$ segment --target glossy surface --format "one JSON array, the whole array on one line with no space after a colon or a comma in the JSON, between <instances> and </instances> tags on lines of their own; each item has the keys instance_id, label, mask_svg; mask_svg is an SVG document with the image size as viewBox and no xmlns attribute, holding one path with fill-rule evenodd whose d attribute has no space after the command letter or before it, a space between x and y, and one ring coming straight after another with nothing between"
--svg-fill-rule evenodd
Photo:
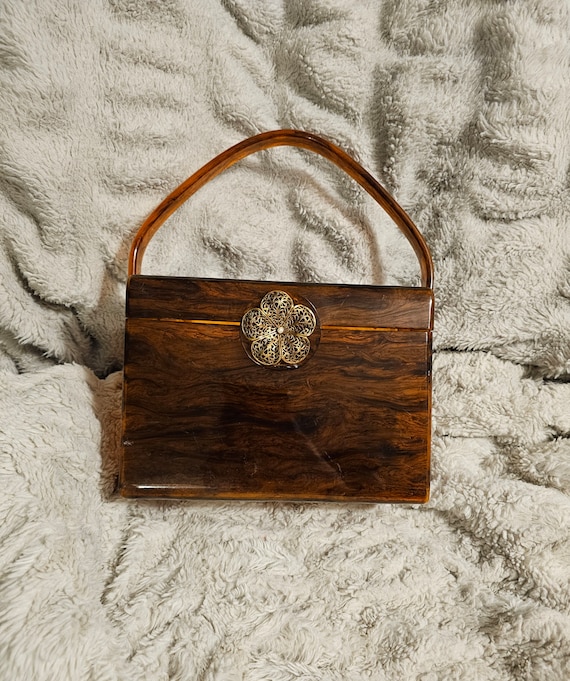
<instances>
[{"instance_id":1,"label":"glossy surface","mask_svg":"<svg viewBox=\"0 0 570 681\"><path fill-rule=\"evenodd\" d=\"M379 501L426 502L429 492L432 293L426 289L373 288L379 295L373 296L362 287L184 279L180 278L132 277L129 284L125 366L124 452L120 476L121 493L126 496L244 499ZM254 364L242 347L239 321L249 306L275 288L297 293L313 303L321 322L321 340L313 356L295 370L281 371ZM226 312L213 320L212 310ZM346 301L340 316L338 300Z\"/></svg>"}]
</instances>

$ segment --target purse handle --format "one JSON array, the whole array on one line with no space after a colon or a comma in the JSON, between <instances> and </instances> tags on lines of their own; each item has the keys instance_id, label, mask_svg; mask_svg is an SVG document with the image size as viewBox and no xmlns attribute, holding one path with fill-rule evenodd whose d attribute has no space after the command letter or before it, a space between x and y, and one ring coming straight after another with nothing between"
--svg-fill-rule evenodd
<instances>
[{"instance_id":1,"label":"purse handle","mask_svg":"<svg viewBox=\"0 0 570 681\"><path fill-rule=\"evenodd\" d=\"M277 146L295 146L315 152L333 162L348 174L371 195L390 216L411 244L420 263L422 287L433 288L433 262L425 240L409 216L383 186L365 169L338 146L312 133L295 130L274 130L251 137L231 147L217 156L197 171L167 196L144 221L135 236L130 250L128 276L140 274L144 253L153 236L170 215L207 182L240 160L255 152Z\"/></svg>"}]
</instances>

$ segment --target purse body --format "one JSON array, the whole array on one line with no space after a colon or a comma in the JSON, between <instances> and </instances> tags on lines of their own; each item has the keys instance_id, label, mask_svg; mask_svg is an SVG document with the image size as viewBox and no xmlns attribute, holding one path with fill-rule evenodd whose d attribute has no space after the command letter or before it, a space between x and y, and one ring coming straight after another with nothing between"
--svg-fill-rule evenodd
<instances>
[{"instance_id":1,"label":"purse body","mask_svg":"<svg viewBox=\"0 0 570 681\"><path fill-rule=\"evenodd\" d=\"M431 389L431 333L433 313L432 289L157 277L132 276L128 284L124 382L124 450L120 473L120 492L125 496L267 500L314 500L378 502L426 502L429 492ZM255 363L245 350L241 324L243 315L273 289L284 291L293 299L310 302L318 321L318 343L312 354L296 368L277 369Z\"/></svg>"}]
</instances>

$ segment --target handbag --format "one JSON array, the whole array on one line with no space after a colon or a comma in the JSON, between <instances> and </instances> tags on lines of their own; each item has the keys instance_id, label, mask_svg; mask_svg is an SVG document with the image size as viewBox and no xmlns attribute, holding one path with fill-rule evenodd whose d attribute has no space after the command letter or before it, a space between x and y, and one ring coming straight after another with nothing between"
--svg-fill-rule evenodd
<instances>
[{"instance_id":1,"label":"handbag","mask_svg":"<svg viewBox=\"0 0 570 681\"><path fill-rule=\"evenodd\" d=\"M431 342L433 323L433 266L428 247L412 220L393 198L364 168L337 146L314 134L290 129L257 134L220 154L173 191L142 224L131 245L127 286L123 405L123 444L118 486L122 496L195 499L387 502L427 502L429 494L431 418ZM413 246L421 267L421 287L413 287L254 281L141 275L144 249L163 222L200 187L237 161L254 152L280 145L296 146L319 154L343 169L384 208Z\"/></svg>"}]
</instances>

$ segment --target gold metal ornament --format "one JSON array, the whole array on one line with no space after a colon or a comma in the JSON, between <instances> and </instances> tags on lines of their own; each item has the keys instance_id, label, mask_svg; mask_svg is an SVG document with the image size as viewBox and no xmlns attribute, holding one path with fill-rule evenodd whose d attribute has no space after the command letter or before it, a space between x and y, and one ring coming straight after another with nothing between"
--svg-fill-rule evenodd
<instances>
[{"instance_id":1,"label":"gold metal ornament","mask_svg":"<svg viewBox=\"0 0 570 681\"><path fill-rule=\"evenodd\" d=\"M308 357L311 347L310 336L315 330L317 324L315 315L309 307L295 303L289 294L279 289L267 293L261 301L260 305L249 310L242 318L241 327L243 335L251 342L250 351L252 359L259 364L270 367L275 367L280 365L297 366Z\"/></svg>"}]
</instances>

